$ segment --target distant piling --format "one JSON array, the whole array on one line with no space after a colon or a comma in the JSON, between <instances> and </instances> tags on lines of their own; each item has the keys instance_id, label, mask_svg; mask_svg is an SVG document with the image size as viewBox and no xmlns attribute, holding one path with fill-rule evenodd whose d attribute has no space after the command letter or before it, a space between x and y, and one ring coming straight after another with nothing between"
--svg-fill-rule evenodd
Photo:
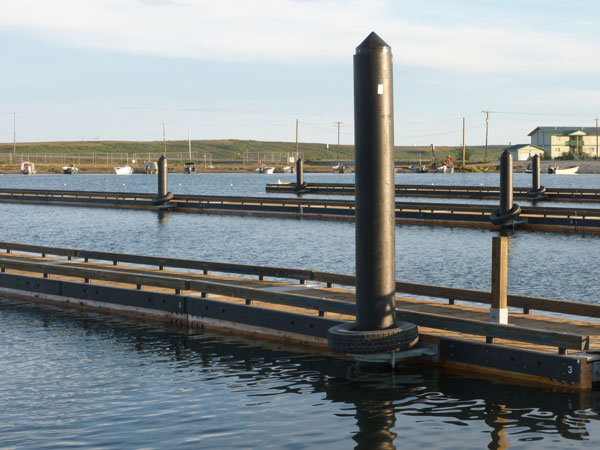
<instances>
[{"instance_id":1,"label":"distant piling","mask_svg":"<svg viewBox=\"0 0 600 450\"><path fill-rule=\"evenodd\" d=\"M169 202L173 198L173 194L170 192L168 192L168 179L167 160L164 154L158 159L158 195L153 200L153 205L163 205Z\"/></svg>"},{"instance_id":2,"label":"distant piling","mask_svg":"<svg viewBox=\"0 0 600 450\"><path fill-rule=\"evenodd\" d=\"M537 154L533 156L532 165L532 186L529 192L528 191L528 196L538 199L545 197L545 187L541 186L541 175L540 158Z\"/></svg>"},{"instance_id":3,"label":"distant piling","mask_svg":"<svg viewBox=\"0 0 600 450\"><path fill-rule=\"evenodd\" d=\"M521 207L517 204L513 204L513 167L512 154L506 149L502 154L500 160L500 203L499 208L490 215L490 220L493 224L500 225L505 225L517 218L521 212Z\"/></svg>"},{"instance_id":4,"label":"distant piling","mask_svg":"<svg viewBox=\"0 0 600 450\"><path fill-rule=\"evenodd\" d=\"M296 160L296 190L299 191L304 190L306 186L305 185L303 175L303 165L304 167L303 160L300 158Z\"/></svg>"}]
</instances>

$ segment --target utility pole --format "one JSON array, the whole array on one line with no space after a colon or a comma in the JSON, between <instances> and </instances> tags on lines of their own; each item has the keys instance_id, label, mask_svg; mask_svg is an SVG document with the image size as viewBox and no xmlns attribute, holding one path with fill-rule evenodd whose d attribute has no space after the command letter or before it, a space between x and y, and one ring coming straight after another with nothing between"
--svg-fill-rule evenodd
<instances>
[{"instance_id":1,"label":"utility pole","mask_svg":"<svg viewBox=\"0 0 600 450\"><path fill-rule=\"evenodd\" d=\"M463 124L462 143L462 165L464 168L465 164L466 149L465 144L465 117L463 117Z\"/></svg>"},{"instance_id":2,"label":"utility pole","mask_svg":"<svg viewBox=\"0 0 600 450\"><path fill-rule=\"evenodd\" d=\"M298 156L299 156L298 152L299 150L298 146L299 146L298 140L299 136L299 121L300 120L296 119L296 161L298 160Z\"/></svg>"},{"instance_id":3,"label":"utility pole","mask_svg":"<svg viewBox=\"0 0 600 450\"><path fill-rule=\"evenodd\" d=\"M486 114L486 132L485 151L485 155L484 162L487 162L488 158L488 138L489 120L489 116L492 111L483 111L481 112Z\"/></svg>"},{"instance_id":4,"label":"utility pole","mask_svg":"<svg viewBox=\"0 0 600 450\"><path fill-rule=\"evenodd\" d=\"M598 119L596 116L596 158L600 157L600 154L598 154Z\"/></svg>"},{"instance_id":5,"label":"utility pole","mask_svg":"<svg viewBox=\"0 0 600 450\"><path fill-rule=\"evenodd\" d=\"M13 153L13 162L16 162L16 112L14 112L14 134Z\"/></svg>"},{"instance_id":6,"label":"utility pole","mask_svg":"<svg viewBox=\"0 0 600 450\"><path fill-rule=\"evenodd\" d=\"M336 159L339 159L340 145L340 130L342 126L343 128L343 122L339 121L335 122L334 121L334 126L336 126L338 131L338 137L337 150Z\"/></svg>"}]
</instances>

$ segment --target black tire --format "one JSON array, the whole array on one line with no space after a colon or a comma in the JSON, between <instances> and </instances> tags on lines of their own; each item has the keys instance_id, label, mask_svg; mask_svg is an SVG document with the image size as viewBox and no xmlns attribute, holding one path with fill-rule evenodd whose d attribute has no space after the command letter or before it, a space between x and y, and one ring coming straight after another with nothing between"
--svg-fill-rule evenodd
<instances>
[{"instance_id":1,"label":"black tire","mask_svg":"<svg viewBox=\"0 0 600 450\"><path fill-rule=\"evenodd\" d=\"M519 216L521 212L521 208L518 204L514 204L511 210L504 215L500 216L500 211L501 210L497 209L490 214L490 220L492 224L496 225L500 225L506 223L515 219Z\"/></svg>"},{"instance_id":2,"label":"black tire","mask_svg":"<svg viewBox=\"0 0 600 450\"><path fill-rule=\"evenodd\" d=\"M165 196L161 197L154 197L152 200L153 205L157 206L160 205L167 203L174 198L174 194L172 192L168 192Z\"/></svg>"},{"instance_id":3,"label":"black tire","mask_svg":"<svg viewBox=\"0 0 600 450\"><path fill-rule=\"evenodd\" d=\"M327 334L329 349L334 352L349 354L372 354L406 350L412 348L418 341L419 336L417 324L397 321L395 327L383 330L365 331L358 331L353 328L356 326L355 322L350 322L335 326L329 329Z\"/></svg>"}]
</instances>

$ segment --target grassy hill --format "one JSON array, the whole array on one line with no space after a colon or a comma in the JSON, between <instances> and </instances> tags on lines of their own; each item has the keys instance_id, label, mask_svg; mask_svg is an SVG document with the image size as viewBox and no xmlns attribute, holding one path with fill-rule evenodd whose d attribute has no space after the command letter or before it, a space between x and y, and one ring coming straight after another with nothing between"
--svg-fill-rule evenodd
<instances>
[{"instance_id":1,"label":"grassy hill","mask_svg":"<svg viewBox=\"0 0 600 450\"><path fill-rule=\"evenodd\" d=\"M17 143L16 154L57 154L126 153L130 154L161 153L165 144L161 141L136 142L132 141L83 141L81 142L53 142ZM242 160L245 152L255 153L272 152L295 153L297 145L293 142L260 141L246 140L193 140L192 145L193 152L210 154L214 160ZM298 149L307 162L317 163L321 161L350 160L354 159L354 147L349 145L342 145L338 153L337 146L329 146L328 150L325 144L315 143L299 143ZM431 151L429 146L396 146L395 151L395 159L398 163L418 162L420 158L424 164L431 160ZM462 148L454 146L437 146L435 150L436 158L442 161L447 154L459 161L462 153ZM484 159L484 146L471 146L467 148L468 159L472 161L479 161ZM167 141L167 152L188 152L188 141ZM13 143L0 144L0 164L6 161L6 155L13 153ZM488 160L496 160L505 146L499 145L491 145L488 149Z\"/></svg>"}]
</instances>

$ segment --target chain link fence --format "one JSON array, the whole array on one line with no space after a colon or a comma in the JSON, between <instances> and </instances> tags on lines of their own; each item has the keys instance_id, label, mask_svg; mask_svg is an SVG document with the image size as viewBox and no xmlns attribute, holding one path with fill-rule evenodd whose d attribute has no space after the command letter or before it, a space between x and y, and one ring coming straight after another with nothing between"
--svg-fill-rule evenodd
<instances>
[{"instance_id":1,"label":"chain link fence","mask_svg":"<svg viewBox=\"0 0 600 450\"><path fill-rule=\"evenodd\" d=\"M157 161L163 153L141 153L15 153L0 153L0 164L19 164L24 161L28 161L38 164L54 164L65 165L69 164L86 165L110 165L141 164L146 161ZM193 161L198 165L204 164L208 167L214 164L244 164L255 165L259 162L273 164L293 164L296 160L296 154L288 152L252 152L246 151L236 159L217 158L213 153L193 152L170 152L166 152L167 160L171 162L178 162ZM298 156L303 159L303 152Z\"/></svg>"}]
</instances>

